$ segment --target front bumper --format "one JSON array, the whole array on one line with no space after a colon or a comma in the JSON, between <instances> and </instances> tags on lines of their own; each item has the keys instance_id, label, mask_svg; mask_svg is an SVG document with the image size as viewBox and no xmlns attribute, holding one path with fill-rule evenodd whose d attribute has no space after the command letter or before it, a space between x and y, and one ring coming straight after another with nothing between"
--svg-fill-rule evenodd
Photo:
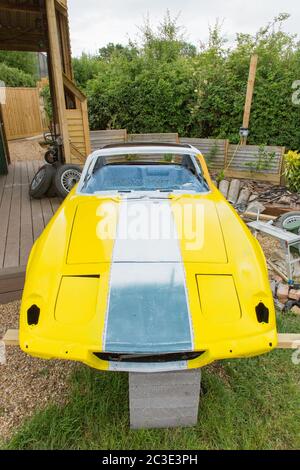
<instances>
[{"instance_id":1,"label":"front bumper","mask_svg":"<svg viewBox=\"0 0 300 470\"><path fill-rule=\"evenodd\" d=\"M168 360L161 362L134 362L132 358L130 361L106 360L100 359L96 354L101 352L92 347L87 348L80 344L42 338L34 334L34 328L30 330L28 327L27 332L22 331L20 335L20 346L23 351L32 356L47 359L63 359L81 362L95 369L102 370L140 372L161 372L200 368L216 360L232 358L251 357L269 352L277 346L277 333L275 329L265 333L247 337L242 337L238 339L231 339L203 344L203 348L199 349L199 355L196 359L180 360Z\"/></svg>"}]
</instances>

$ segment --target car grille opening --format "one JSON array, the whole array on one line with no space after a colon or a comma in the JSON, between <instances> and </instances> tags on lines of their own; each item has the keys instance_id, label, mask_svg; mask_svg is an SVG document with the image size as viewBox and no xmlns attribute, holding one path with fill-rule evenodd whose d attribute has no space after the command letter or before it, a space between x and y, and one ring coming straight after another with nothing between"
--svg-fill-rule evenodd
<instances>
[{"instance_id":1,"label":"car grille opening","mask_svg":"<svg viewBox=\"0 0 300 470\"><path fill-rule=\"evenodd\" d=\"M124 353L95 352L93 354L98 358L102 360L116 362L122 362L145 363L158 363L171 362L191 360L199 358L206 351L199 351L195 352L187 352L165 353L156 354L150 353L138 353L134 354Z\"/></svg>"}]
</instances>

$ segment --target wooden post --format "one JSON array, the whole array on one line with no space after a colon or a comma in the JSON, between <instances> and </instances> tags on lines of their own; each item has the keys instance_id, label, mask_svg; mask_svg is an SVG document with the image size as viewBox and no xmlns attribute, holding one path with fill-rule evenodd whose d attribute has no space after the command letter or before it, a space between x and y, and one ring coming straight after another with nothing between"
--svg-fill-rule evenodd
<instances>
[{"instance_id":1,"label":"wooden post","mask_svg":"<svg viewBox=\"0 0 300 470\"><path fill-rule=\"evenodd\" d=\"M249 73L246 97L244 110L243 125L244 130L249 128L250 117L252 101L256 74L258 58L258 55L254 54L251 58ZM241 137L241 145L246 145L247 141L247 137Z\"/></svg>"},{"instance_id":2,"label":"wooden post","mask_svg":"<svg viewBox=\"0 0 300 470\"><path fill-rule=\"evenodd\" d=\"M50 73L52 74L53 84L55 91L55 95L56 105L61 136L63 140L64 156L67 163L71 162L71 154L69 138L68 125L66 115L66 109L63 80L63 74L59 41L59 34L56 15L55 0L46 0L46 6L48 27L49 39L49 50L51 57L51 68Z\"/></svg>"}]
</instances>

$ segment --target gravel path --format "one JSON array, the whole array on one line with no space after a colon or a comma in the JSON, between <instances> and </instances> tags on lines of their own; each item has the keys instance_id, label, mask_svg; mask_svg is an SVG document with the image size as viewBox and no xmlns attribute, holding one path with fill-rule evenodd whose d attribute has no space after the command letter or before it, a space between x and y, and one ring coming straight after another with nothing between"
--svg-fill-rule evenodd
<instances>
[{"instance_id":1,"label":"gravel path","mask_svg":"<svg viewBox=\"0 0 300 470\"><path fill-rule=\"evenodd\" d=\"M39 141L43 140L41 137L36 139L26 139L11 141L8 142L10 155L12 161L24 161L39 160L43 160L46 149L47 148L43 148L39 145Z\"/></svg>"},{"instance_id":2,"label":"gravel path","mask_svg":"<svg viewBox=\"0 0 300 470\"><path fill-rule=\"evenodd\" d=\"M46 407L50 401L61 404L65 403L68 393L68 378L72 370L76 367L76 363L64 361L49 361L33 358L25 354L18 347L7 347L7 365L3 366L0 365L0 441L9 438L16 429L26 418L30 416L39 409ZM8 328L18 328L18 319L20 302L15 302L5 305L0 305L0 339Z\"/></svg>"}]
</instances>

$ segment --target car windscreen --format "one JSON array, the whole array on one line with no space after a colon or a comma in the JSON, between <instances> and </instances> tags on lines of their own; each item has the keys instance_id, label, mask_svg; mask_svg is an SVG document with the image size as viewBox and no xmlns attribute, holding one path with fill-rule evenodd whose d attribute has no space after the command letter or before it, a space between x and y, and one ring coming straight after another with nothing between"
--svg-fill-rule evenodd
<instances>
[{"instance_id":1,"label":"car windscreen","mask_svg":"<svg viewBox=\"0 0 300 470\"><path fill-rule=\"evenodd\" d=\"M208 188L204 179L199 177L190 170L181 165L173 164L112 164L103 166L95 170L85 182L82 188L81 192L85 194L91 194L101 191L153 191L157 190L164 191L180 191L195 192L199 193L207 191Z\"/></svg>"}]
</instances>

